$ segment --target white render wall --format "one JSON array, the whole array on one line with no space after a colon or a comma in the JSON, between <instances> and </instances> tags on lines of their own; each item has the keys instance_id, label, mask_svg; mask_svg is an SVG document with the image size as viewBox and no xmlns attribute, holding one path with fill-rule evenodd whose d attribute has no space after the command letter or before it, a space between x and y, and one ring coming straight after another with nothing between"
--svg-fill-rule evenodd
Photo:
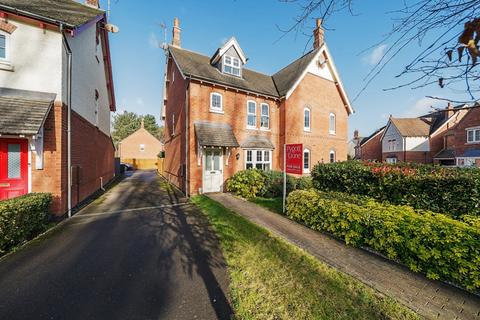
<instances>
[{"instance_id":1,"label":"white render wall","mask_svg":"<svg viewBox=\"0 0 480 320\"><path fill-rule=\"evenodd\" d=\"M382 142L382 152L392 152L403 151L403 138L393 124L390 124L387 129L387 130L384 135ZM395 150L389 150L389 145L388 141L391 140L396 140L396 143Z\"/></svg>"},{"instance_id":2,"label":"white render wall","mask_svg":"<svg viewBox=\"0 0 480 320\"><path fill-rule=\"evenodd\" d=\"M409 151L421 151L425 152L430 151L429 144L429 138L427 137L407 137L406 140L406 150Z\"/></svg>"},{"instance_id":3,"label":"white render wall","mask_svg":"<svg viewBox=\"0 0 480 320\"><path fill-rule=\"evenodd\" d=\"M57 93L57 99L61 101L62 89L61 83L62 75L62 38L59 32L47 30L25 23L9 19L8 21L18 27L10 36L10 43L9 59L13 67L13 71L6 70L0 66L0 87L53 93Z\"/></svg>"},{"instance_id":4,"label":"white render wall","mask_svg":"<svg viewBox=\"0 0 480 320\"><path fill-rule=\"evenodd\" d=\"M110 135L110 111L108 94L102 48L102 41L100 41L98 55L97 53L96 38L96 25L94 24L87 29L78 34L74 37L67 37L73 53L73 60L72 101L72 109L94 125L96 123L95 110L95 90L99 91L99 107L98 126L105 134ZM100 62L96 60L96 54Z\"/></svg>"}]
</instances>

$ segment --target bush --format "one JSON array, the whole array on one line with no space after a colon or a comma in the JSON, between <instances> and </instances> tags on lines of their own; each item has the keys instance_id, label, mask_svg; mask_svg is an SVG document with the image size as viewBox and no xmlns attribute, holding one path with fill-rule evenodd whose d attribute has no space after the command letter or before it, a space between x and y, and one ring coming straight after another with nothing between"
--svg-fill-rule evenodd
<instances>
[{"instance_id":1,"label":"bush","mask_svg":"<svg viewBox=\"0 0 480 320\"><path fill-rule=\"evenodd\" d=\"M239 196L246 198L254 198L260 196L270 198L278 197L283 195L283 173L279 171L266 171L255 169L247 169L235 173L227 182L227 191L234 193ZM309 177L300 177L298 178L287 174L287 181L286 186L287 190L287 194L293 190L304 189L308 189L312 187L312 179Z\"/></svg>"},{"instance_id":2,"label":"bush","mask_svg":"<svg viewBox=\"0 0 480 320\"><path fill-rule=\"evenodd\" d=\"M480 229L468 225L445 216L428 211L424 211L420 214L410 207L404 206L385 205L365 198L354 197L353 201L342 201L349 197L342 194L343 200L338 200L339 194L328 196L313 190L307 191L294 191L287 197L287 214L290 218L306 225L315 230L326 231L344 240L348 245L368 247L408 266L412 271L425 273L428 278L449 281L471 290L480 289ZM355 204L358 200L362 204Z\"/></svg>"},{"instance_id":3,"label":"bush","mask_svg":"<svg viewBox=\"0 0 480 320\"><path fill-rule=\"evenodd\" d=\"M49 208L52 198L51 194L41 193L34 193L11 199L0 202L0 256L7 252L13 247L31 239L46 229L48 224L49 214Z\"/></svg>"},{"instance_id":4,"label":"bush","mask_svg":"<svg viewBox=\"0 0 480 320\"><path fill-rule=\"evenodd\" d=\"M331 191L337 191L368 196L379 200L401 205L409 205L418 209L424 209L439 212L444 212L457 218L465 214L472 215L480 215L480 170L471 169L449 168L438 167L430 165L406 164L397 165L377 164L364 164L360 162L349 161L341 163L327 164L318 164L312 169L313 184L318 190Z\"/></svg>"}]
</instances>

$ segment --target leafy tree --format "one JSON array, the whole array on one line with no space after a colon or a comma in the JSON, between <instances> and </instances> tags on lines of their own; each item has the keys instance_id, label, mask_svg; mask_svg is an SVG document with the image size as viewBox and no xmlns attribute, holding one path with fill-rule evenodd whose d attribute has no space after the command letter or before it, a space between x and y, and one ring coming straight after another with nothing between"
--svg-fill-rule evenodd
<instances>
[{"instance_id":1,"label":"leafy tree","mask_svg":"<svg viewBox=\"0 0 480 320\"><path fill-rule=\"evenodd\" d=\"M133 112L125 112L123 113L114 115L113 120L113 127L112 138L114 142L115 146L121 141L136 131L141 128L142 119L143 117L144 124L144 128L157 138L162 141L163 131L163 127L159 127L154 116L149 114L142 116L137 114Z\"/></svg>"}]
</instances>

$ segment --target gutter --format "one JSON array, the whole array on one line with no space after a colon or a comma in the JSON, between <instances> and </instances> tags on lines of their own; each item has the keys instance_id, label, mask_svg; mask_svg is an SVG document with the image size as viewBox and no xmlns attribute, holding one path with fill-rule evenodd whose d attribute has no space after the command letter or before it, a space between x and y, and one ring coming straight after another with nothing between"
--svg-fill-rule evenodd
<instances>
[{"instance_id":1,"label":"gutter","mask_svg":"<svg viewBox=\"0 0 480 320\"><path fill-rule=\"evenodd\" d=\"M23 16L47 22L56 25L60 26L61 31L62 30L66 29L65 26L69 29L74 29L75 27L74 25L68 24L64 22L46 17L29 12L5 5L1 4L0 7L1 8L11 12L17 15Z\"/></svg>"},{"instance_id":2,"label":"gutter","mask_svg":"<svg viewBox=\"0 0 480 320\"><path fill-rule=\"evenodd\" d=\"M67 98L66 96L67 104L67 212L69 219L72 214L72 192L71 188L72 184L72 174L71 170L72 166L71 147L71 112L72 94L71 96L72 88L72 64L73 58L72 51L68 43L66 36L64 32L64 25L60 23L60 31L62 35L62 42L66 52L67 56Z\"/></svg>"}]
</instances>

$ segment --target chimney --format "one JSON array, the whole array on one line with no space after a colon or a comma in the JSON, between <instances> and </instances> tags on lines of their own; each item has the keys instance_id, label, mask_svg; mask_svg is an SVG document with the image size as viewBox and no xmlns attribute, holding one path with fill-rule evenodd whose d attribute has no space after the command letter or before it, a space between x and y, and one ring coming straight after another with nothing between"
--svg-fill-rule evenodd
<instances>
[{"instance_id":1,"label":"chimney","mask_svg":"<svg viewBox=\"0 0 480 320\"><path fill-rule=\"evenodd\" d=\"M447 119L451 117L452 115L453 117L454 112L452 104L449 102L446 109L446 115Z\"/></svg>"},{"instance_id":2,"label":"chimney","mask_svg":"<svg viewBox=\"0 0 480 320\"><path fill-rule=\"evenodd\" d=\"M354 139L358 139L359 137L359 131L358 130L354 130Z\"/></svg>"},{"instance_id":3,"label":"chimney","mask_svg":"<svg viewBox=\"0 0 480 320\"><path fill-rule=\"evenodd\" d=\"M172 33L173 38L172 39L172 45L176 47L181 47L181 43L180 38L181 30L179 26L179 19L175 17L174 19L174 23Z\"/></svg>"},{"instance_id":4,"label":"chimney","mask_svg":"<svg viewBox=\"0 0 480 320\"><path fill-rule=\"evenodd\" d=\"M317 19L316 22L316 27L313 32L314 40L314 46L313 44L314 49L318 49L319 47L323 45L324 41L324 31L321 25L322 23L322 19Z\"/></svg>"},{"instance_id":5,"label":"chimney","mask_svg":"<svg viewBox=\"0 0 480 320\"><path fill-rule=\"evenodd\" d=\"M99 0L85 0L85 5L89 6L90 7L98 9L99 7Z\"/></svg>"}]
</instances>

